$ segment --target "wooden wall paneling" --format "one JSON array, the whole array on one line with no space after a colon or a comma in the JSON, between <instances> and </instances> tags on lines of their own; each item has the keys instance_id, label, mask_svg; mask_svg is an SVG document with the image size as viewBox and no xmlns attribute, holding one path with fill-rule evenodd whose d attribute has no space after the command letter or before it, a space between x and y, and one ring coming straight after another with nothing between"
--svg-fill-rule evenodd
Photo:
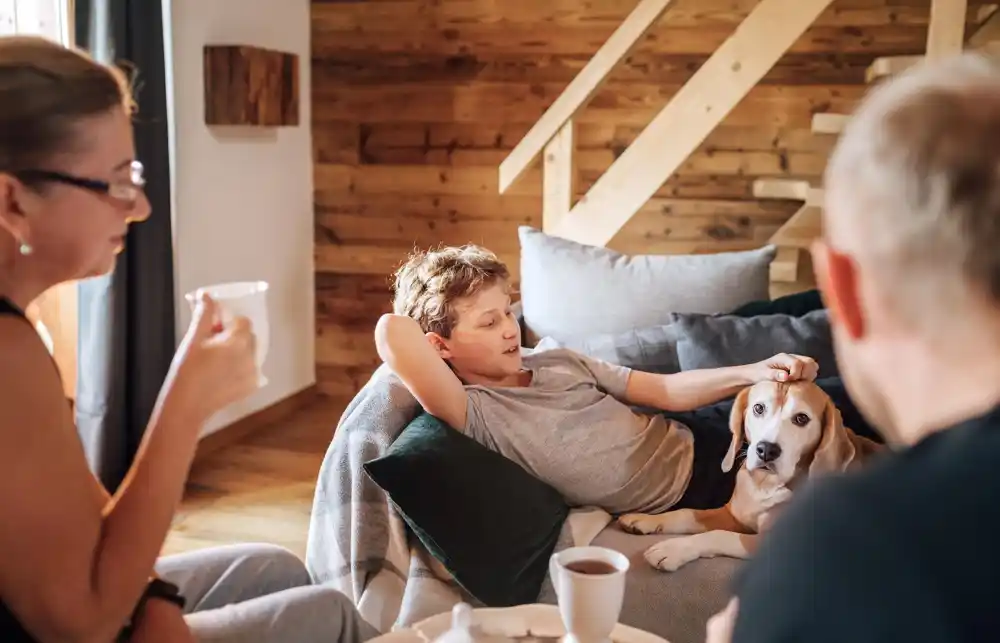
<instances>
[{"instance_id":1,"label":"wooden wall paneling","mask_svg":"<svg viewBox=\"0 0 1000 643\"><path fill-rule=\"evenodd\" d=\"M572 130L572 118L584 108L606 82L611 71L633 50L674 0L640 0L637 4L609 35L530 129L508 157L504 159L499 168L501 193L507 192L511 185L537 158L547 145L553 145L553 137L563 142ZM546 223L551 226L554 222L547 190L546 195ZM567 182L560 178L559 183Z\"/></svg>"},{"instance_id":2,"label":"wooden wall paneling","mask_svg":"<svg viewBox=\"0 0 1000 643\"><path fill-rule=\"evenodd\" d=\"M386 86L354 85L326 81L318 70L314 92L314 119L320 124L330 121L347 121L360 116L367 123L469 123L500 124L514 122L531 124L564 89L561 83L480 82L473 84L454 84L439 82L392 83ZM860 85L758 85L735 107L725 124L749 127L773 125L810 127L813 112L822 106L822 111L836 111L850 108L864 93L867 87ZM609 82L592 100L587 109L579 114L576 120L580 124L628 125L643 129L683 85L630 82Z\"/></svg>"},{"instance_id":3,"label":"wooden wall paneling","mask_svg":"<svg viewBox=\"0 0 1000 643\"><path fill-rule=\"evenodd\" d=\"M312 102L315 178L317 297L317 375L321 390L332 395L353 395L378 364L372 337L374 322L391 307L390 274L415 247L472 242L492 247L518 275L518 225L542 226L542 162L532 166L507 194L498 194L498 165L636 5L636 0L553 1L515 0L382 0L362 3L312 2ZM867 90L865 70L879 56L923 54L927 42L931 0L835 0L628 224L608 244L624 252L713 252L758 247L800 208L802 203L754 198L753 181L762 178L801 179L817 185L835 139L810 132L814 113L850 113ZM575 121L576 198L582 195L749 13L759 0L676 0L639 45L625 58ZM974 26L987 2L968 0L967 23ZM782 293L808 286L805 282L777 284Z\"/></svg>"},{"instance_id":4,"label":"wooden wall paneling","mask_svg":"<svg viewBox=\"0 0 1000 643\"><path fill-rule=\"evenodd\" d=\"M314 52L321 55L333 51L363 52L372 55L387 53L407 54L414 53L459 56L475 50L477 57L507 54L556 55L584 53L592 56L614 31L614 24L544 25L525 23L457 23L448 27L409 25L403 30L392 20L378 24L347 30L328 30L321 27L314 30L316 43ZM846 26L814 26L790 48L790 53L821 54L878 52L882 55L905 54L925 45L927 30L926 25L897 24ZM708 24L695 28L672 24L669 9L660 24L649 31L645 39L637 48L638 52L657 51L664 54L699 54L707 56L714 52L734 30L735 24ZM460 0L443 0L442 4ZM539 28L545 36L538 37Z\"/></svg>"},{"instance_id":5,"label":"wooden wall paneling","mask_svg":"<svg viewBox=\"0 0 1000 643\"><path fill-rule=\"evenodd\" d=\"M350 395L360 388L378 365L378 359L374 348L373 325L380 315L391 310L390 291L390 280L386 272L377 275L347 274L336 274L321 270L317 275L316 303L317 309L317 339L316 343L317 383L320 392L329 395Z\"/></svg>"},{"instance_id":6,"label":"wooden wall paneling","mask_svg":"<svg viewBox=\"0 0 1000 643\"><path fill-rule=\"evenodd\" d=\"M316 30L347 31L395 23L414 28L445 28L453 25L506 23L533 26L558 26L601 25L611 30L618 26L636 6L635 0L591 0L587 3L569 2L554 2L540 3L533 0L505 0L502 4L482 1L418 2L411 0L380 0L376 2L359 3L348 10L338 7L336 2L315 1L313 5L313 23ZM927 0L838 0L835 6L820 16L815 23L815 27L845 27L901 25L926 27L929 21ZM674 3L664 24L675 27L700 28L728 25L735 28L759 0L689 0ZM991 2L969 2L971 15L974 8Z\"/></svg>"}]
</instances>

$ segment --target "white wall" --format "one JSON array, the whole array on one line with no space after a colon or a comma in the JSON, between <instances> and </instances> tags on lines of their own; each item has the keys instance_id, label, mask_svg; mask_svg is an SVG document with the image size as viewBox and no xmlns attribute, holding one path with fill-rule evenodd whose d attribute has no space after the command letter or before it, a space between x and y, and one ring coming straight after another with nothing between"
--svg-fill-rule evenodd
<instances>
[{"instance_id":1,"label":"white wall","mask_svg":"<svg viewBox=\"0 0 1000 643\"><path fill-rule=\"evenodd\" d=\"M310 118L310 33L309 0L171 0L164 3L168 64L172 59L171 79L168 75L172 113L172 170L178 340L187 328L191 313L183 294L204 285L227 281L264 279L269 282L270 349L264 369L270 383L244 403L219 414L206 429L207 434L315 383L315 309L314 302L313 177ZM247 44L299 54L300 68L300 126L278 128L210 128L204 124L202 55L204 44Z\"/></svg>"}]
</instances>

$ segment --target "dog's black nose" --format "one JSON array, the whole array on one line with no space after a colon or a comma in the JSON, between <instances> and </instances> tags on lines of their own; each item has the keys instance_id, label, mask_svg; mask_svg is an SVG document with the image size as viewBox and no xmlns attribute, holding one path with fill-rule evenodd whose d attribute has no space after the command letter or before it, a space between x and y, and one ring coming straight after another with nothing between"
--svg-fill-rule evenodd
<instances>
[{"instance_id":1,"label":"dog's black nose","mask_svg":"<svg viewBox=\"0 0 1000 643\"><path fill-rule=\"evenodd\" d=\"M765 463L773 462L775 460L781 455L781 448L777 443L761 441L757 443L756 452L761 461Z\"/></svg>"}]
</instances>

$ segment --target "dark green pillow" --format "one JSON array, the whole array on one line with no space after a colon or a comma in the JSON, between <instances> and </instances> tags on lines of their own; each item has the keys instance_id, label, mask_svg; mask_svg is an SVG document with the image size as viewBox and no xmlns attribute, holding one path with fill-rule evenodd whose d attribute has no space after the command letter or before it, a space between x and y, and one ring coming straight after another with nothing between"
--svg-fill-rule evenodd
<instances>
[{"instance_id":1,"label":"dark green pillow","mask_svg":"<svg viewBox=\"0 0 1000 643\"><path fill-rule=\"evenodd\" d=\"M814 289L788 295L771 300L754 301L744 305L728 314L732 316L749 317L764 315L783 314L798 317L825 307L818 289Z\"/></svg>"},{"instance_id":2,"label":"dark green pillow","mask_svg":"<svg viewBox=\"0 0 1000 643\"><path fill-rule=\"evenodd\" d=\"M468 593L489 607L512 606L536 601L569 508L559 493L512 461L492 451L433 416L423 412L406 427L384 455L363 465L371 479L386 492L418 539Z\"/></svg>"}]
</instances>

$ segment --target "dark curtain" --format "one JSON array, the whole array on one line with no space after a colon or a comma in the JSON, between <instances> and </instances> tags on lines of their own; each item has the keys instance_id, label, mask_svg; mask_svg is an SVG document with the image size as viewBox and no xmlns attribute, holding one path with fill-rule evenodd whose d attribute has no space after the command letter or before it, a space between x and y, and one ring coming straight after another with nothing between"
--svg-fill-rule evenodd
<instances>
[{"instance_id":1,"label":"dark curtain","mask_svg":"<svg viewBox=\"0 0 1000 643\"><path fill-rule=\"evenodd\" d=\"M80 283L79 297L78 384L75 411L78 430L92 469L111 493L118 487L132 462L175 351L174 279L170 199L169 155L163 18L161 0L77 0L75 4L76 44L101 61L121 65L133 76L138 110L133 120L138 159L145 165L148 197L153 207L150 219L132 226L112 274Z\"/></svg>"}]
</instances>

